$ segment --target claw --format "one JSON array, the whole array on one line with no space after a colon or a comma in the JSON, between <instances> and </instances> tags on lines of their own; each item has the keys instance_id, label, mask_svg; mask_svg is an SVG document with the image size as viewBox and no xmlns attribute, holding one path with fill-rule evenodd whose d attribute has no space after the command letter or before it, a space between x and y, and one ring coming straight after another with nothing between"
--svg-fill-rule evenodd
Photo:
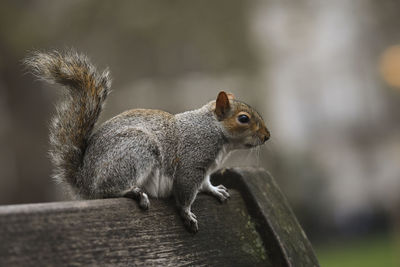
<instances>
[{"instance_id":1,"label":"claw","mask_svg":"<svg viewBox=\"0 0 400 267\"><path fill-rule=\"evenodd\" d=\"M212 188L211 193L221 201L219 202L225 202L230 196L226 187L222 185L219 185Z\"/></svg>"},{"instance_id":2,"label":"claw","mask_svg":"<svg viewBox=\"0 0 400 267\"><path fill-rule=\"evenodd\" d=\"M222 185L218 185L217 188L220 189L227 191L227 188L226 187Z\"/></svg>"},{"instance_id":3,"label":"claw","mask_svg":"<svg viewBox=\"0 0 400 267\"><path fill-rule=\"evenodd\" d=\"M196 215L189 211L183 211L182 213L182 217L184 221L184 223L187 228L190 232L194 233L198 232L198 223L196 219Z\"/></svg>"},{"instance_id":4,"label":"claw","mask_svg":"<svg viewBox=\"0 0 400 267\"><path fill-rule=\"evenodd\" d=\"M134 199L138 201L139 205L139 207L143 210L148 210L150 206L150 202L148 197L147 194L143 192L141 188L137 187L133 187L126 191L122 196Z\"/></svg>"},{"instance_id":5,"label":"claw","mask_svg":"<svg viewBox=\"0 0 400 267\"><path fill-rule=\"evenodd\" d=\"M150 205L150 202L146 193L142 193L140 197L139 206L140 208L144 210L148 210Z\"/></svg>"}]
</instances>

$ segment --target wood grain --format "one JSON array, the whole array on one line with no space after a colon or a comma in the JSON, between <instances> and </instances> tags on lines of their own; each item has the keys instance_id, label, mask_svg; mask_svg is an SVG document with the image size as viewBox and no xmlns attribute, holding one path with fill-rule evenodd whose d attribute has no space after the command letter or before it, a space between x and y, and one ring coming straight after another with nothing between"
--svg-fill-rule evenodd
<instances>
[{"instance_id":1,"label":"wood grain","mask_svg":"<svg viewBox=\"0 0 400 267\"><path fill-rule=\"evenodd\" d=\"M275 181L269 173L262 169L246 168L232 168L230 169L224 169L216 173L214 177L215 181L220 182L225 181L229 187L238 189L244 199L250 215L254 219L257 230L263 240L269 240L270 243L276 245L270 247L268 251L273 262L280 266L286 265L291 266L319 266L318 261L311 245L305 233L296 218L287 201Z\"/></svg>"},{"instance_id":2,"label":"wood grain","mask_svg":"<svg viewBox=\"0 0 400 267\"><path fill-rule=\"evenodd\" d=\"M140 210L136 202L126 198L5 206L0 207L0 266L85 266L90 265L139 266L319 266L308 241L280 193L275 184L265 187L270 178L265 171L244 169L231 169L215 174L213 181L231 185L231 199L222 205L213 196L199 195L192 208L199 221L199 232L193 235L186 231L177 213L172 199L156 200L152 199L149 212Z\"/></svg>"}]
</instances>

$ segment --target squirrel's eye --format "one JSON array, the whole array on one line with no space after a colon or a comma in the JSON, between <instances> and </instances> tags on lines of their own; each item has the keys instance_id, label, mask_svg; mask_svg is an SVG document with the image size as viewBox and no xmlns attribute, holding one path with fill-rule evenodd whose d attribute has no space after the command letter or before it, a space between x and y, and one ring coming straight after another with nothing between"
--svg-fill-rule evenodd
<instances>
[{"instance_id":1,"label":"squirrel's eye","mask_svg":"<svg viewBox=\"0 0 400 267\"><path fill-rule=\"evenodd\" d=\"M247 115L242 114L238 116L238 121L241 123L247 123L251 120L250 119Z\"/></svg>"}]
</instances>

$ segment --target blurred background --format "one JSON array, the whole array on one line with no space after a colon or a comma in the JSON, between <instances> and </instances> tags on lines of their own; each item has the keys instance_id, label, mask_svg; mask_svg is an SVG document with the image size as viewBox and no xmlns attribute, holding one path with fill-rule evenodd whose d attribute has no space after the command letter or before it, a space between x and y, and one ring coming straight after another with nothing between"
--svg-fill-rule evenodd
<instances>
[{"instance_id":1,"label":"blurred background","mask_svg":"<svg viewBox=\"0 0 400 267\"><path fill-rule=\"evenodd\" d=\"M215 98L219 90L231 91L238 98L254 106L263 116L272 134L272 139L259 151L234 153L225 166L252 165L264 167L276 178L312 243L323 266L400 266L400 10L400 1L348 0L323 1L311 0L284 1L280 0L250 1L241 0L199 1L49 1L1 1L0 24L0 205L65 200L65 196L50 178L51 166L48 157L48 124L62 90L35 80L20 63L29 51L72 47L87 54L100 69L110 67L114 79L113 90L100 120L105 120L129 108L156 108L176 113L196 108Z\"/></svg>"}]
</instances>

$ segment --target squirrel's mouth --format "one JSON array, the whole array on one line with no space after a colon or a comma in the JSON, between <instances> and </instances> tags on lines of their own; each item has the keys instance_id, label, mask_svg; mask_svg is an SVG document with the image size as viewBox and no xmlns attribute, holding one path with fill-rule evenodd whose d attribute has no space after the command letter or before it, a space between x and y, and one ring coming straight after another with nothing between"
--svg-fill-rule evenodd
<instances>
[{"instance_id":1,"label":"squirrel's mouth","mask_svg":"<svg viewBox=\"0 0 400 267\"><path fill-rule=\"evenodd\" d=\"M256 144L245 144L245 147L248 148L252 148L258 145Z\"/></svg>"},{"instance_id":2,"label":"squirrel's mouth","mask_svg":"<svg viewBox=\"0 0 400 267\"><path fill-rule=\"evenodd\" d=\"M251 142L247 143L246 143L243 145L247 148L251 148L262 145L262 143L263 145L265 141L264 141L259 138L257 138Z\"/></svg>"}]
</instances>

